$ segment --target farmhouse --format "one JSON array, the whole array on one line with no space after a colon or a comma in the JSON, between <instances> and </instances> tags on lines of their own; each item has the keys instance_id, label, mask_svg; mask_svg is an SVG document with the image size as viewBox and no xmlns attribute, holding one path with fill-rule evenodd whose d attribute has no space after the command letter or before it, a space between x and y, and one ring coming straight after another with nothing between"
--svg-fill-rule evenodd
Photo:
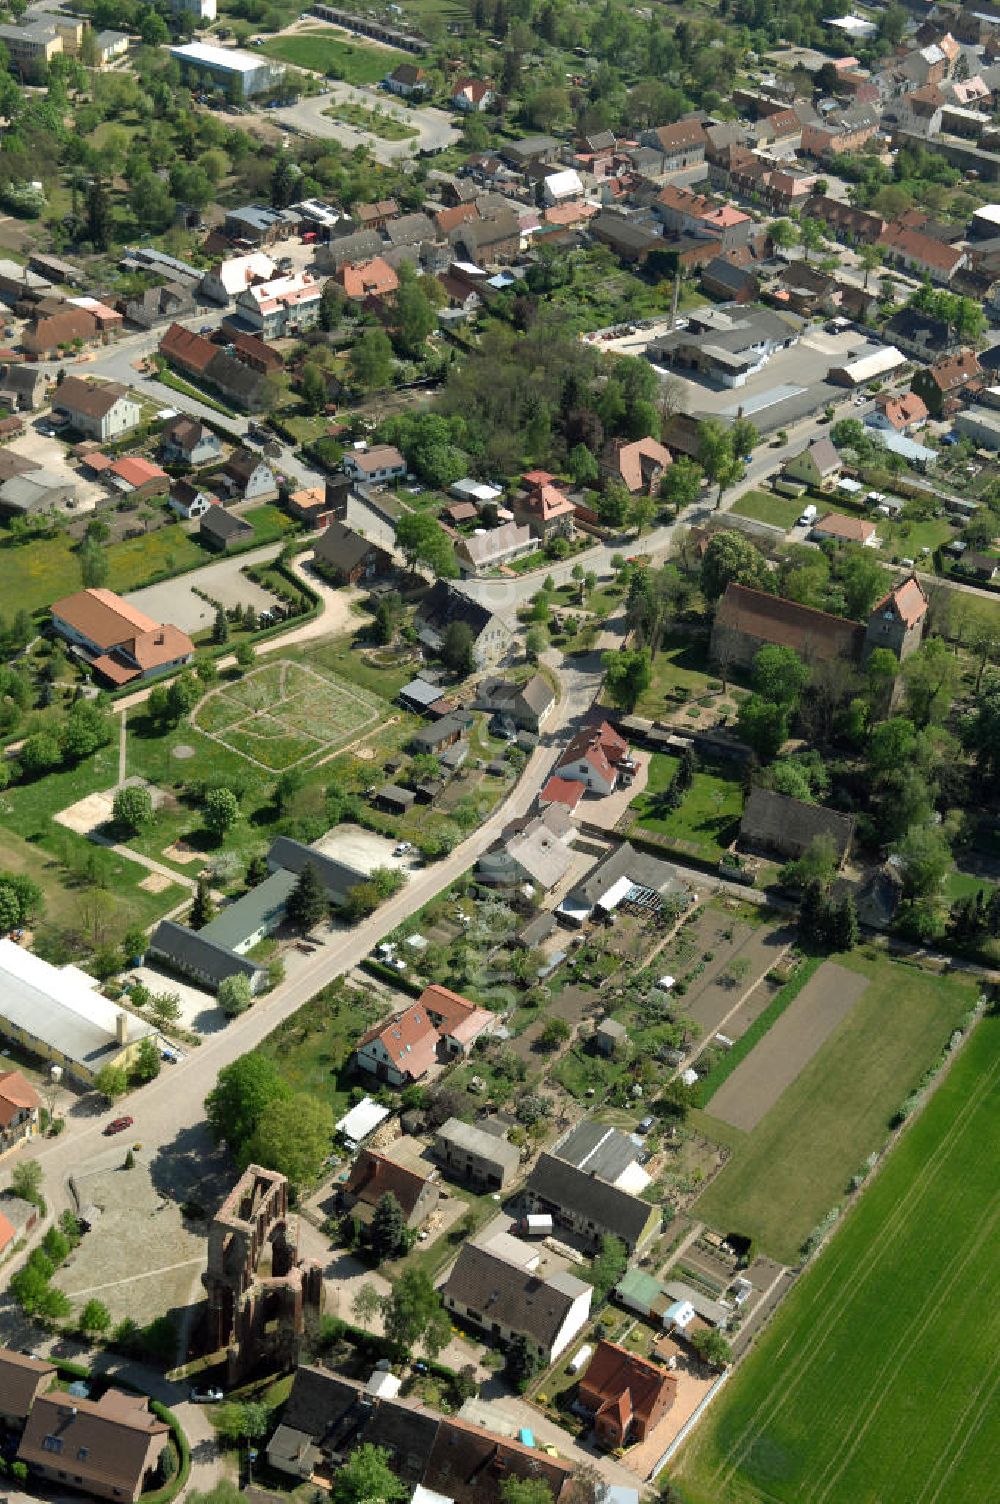
<instances>
[{"instance_id":1,"label":"farmhouse","mask_svg":"<svg viewBox=\"0 0 1000 1504\"><path fill-rule=\"evenodd\" d=\"M479 1327L505 1346L516 1336L525 1337L547 1366L565 1350L589 1318L593 1287L568 1273L557 1273L546 1280L500 1257L489 1248L466 1243L462 1248L456 1263L441 1292L445 1310Z\"/></svg>"},{"instance_id":2,"label":"farmhouse","mask_svg":"<svg viewBox=\"0 0 1000 1504\"><path fill-rule=\"evenodd\" d=\"M833 841L838 867L842 865L850 851L855 829L855 817L818 805L813 805L769 789L753 788L747 800L740 826L740 843L747 849L794 860L802 856L817 837L825 837Z\"/></svg>"},{"instance_id":3,"label":"farmhouse","mask_svg":"<svg viewBox=\"0 0 1000 1504\"><path fill-rule=\"evenodd\" d=\"M710 644L710 655L716 662L750 667L757 650L768 643L793 648L807 663L842 658L860 663L874 648L887 648L902 660L920 644L928 601L914 575L894 587L872 610L866 626L731 582L717 607Z\"/></svg>"},{"instance_id":4,"label":"farmhouse","mask_svg":"<svg viewBox=\"0 0 1000 1504\"><path fill-rule=\"evenodd\" d=\"M369 1229L380 1200L387 1194L394 1196L402 1211L407 1228L418 1229L427 1221L437 1207L440 1195L437 1185L432 1181L382 1155L363 1148L352 1167L342 1193L348 1212L364 1227Z\"/></svg>"},{"instance_id":5,"label":"farmhouse","mask_svg":"<svg viewBox=\"0 0 1000 1504\"><path fill-rule=\"evenodd\" d=\"M571 1231L593 1248L598 1248L605 1236L617 1237L625 1243L630 1255L638 1253L660 1229L660 1210L624 1190L608 1184L547 1152L542 1152L525 1185L524 1200L530 1212L550 1213L558 1225Z\"/></svg>"},{"instance_id":6,"label":"farmhouse","mask_svg":"<svg viewBox=\"0 0 1000 1504\"><path fill-rule=\"evenodd\" d=\"M487 607L473 600L448 581L438 580L431 588L418 609L413 623L420 642L435 653L440 651L448 626L455 621L461 621L469 627L473 635L473 652L477 667L482 668L498 663L505 657L513 641L513 631L506 621Z\"/></svg>"},{"instance_id":7,"label":"farmhouse","mask_svg":"<svg viewBox=\"0 0 1000 1504\"><path fill-rule=\"evenodd\" d=\"M515 1146L481 1126L466 1123L456 1118L450 1118L435 1133L433 1151L435 1159L449 1175L482 1191L493 1192L505 1189L517 1173L520 1163L520 1152Z\"/></svg>"},{"instance_id":8,"label":"farmhouse","mask_svg":"<svg viewBox=\"0 0 1000 1504\"><path fill-rule=\"evenodd\" d=\"M90 588L56 601L51 608L53 627L58 634L89 657L95 673L117 687L138 678L146 679L187 663L193 655L193 643L187 635L171 624L159 624L112 592L102 588Z\"/></svg>"},{"instance_id":9,"label":"farmhouse","mask_svg":"<svg viewBox=\"0 0 1000 1504\"><path fill-rule=\"evenodd\" d=\"M668 1412L675 1400L678 1383L676 1375L661 1368L656 1364L616 1344L603 1340L598 1344L586 1372L580 1380L578 1399L581 1408L591 1416L598 1442L610 1450L642 1441Z\"/></svg>"}]
</instances>

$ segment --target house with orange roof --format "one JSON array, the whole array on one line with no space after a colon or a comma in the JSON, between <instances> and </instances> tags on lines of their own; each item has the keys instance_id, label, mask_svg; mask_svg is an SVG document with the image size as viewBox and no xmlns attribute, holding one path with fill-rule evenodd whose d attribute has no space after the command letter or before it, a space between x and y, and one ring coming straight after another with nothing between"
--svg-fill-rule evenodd
<instances>
[{"instance_id":1,"label":"house with orange roof","mask_svg":"<svg viewBox=\"0 0 1000 1504\"><path fill-rule=\"evenodd\" d=\"M574 528L575 505L558 486L548 472L538 470L525 473L522 478L525 487L513 497L511 505L515 520L522 525L527 525L533 537L545 541L557 536L572 537Z\"/></svg>"},{"instance_id":2,"label":"house with orange roof","mask_svg":"<svg viewBox=\"0 0 1000 1504\"><path fill-rule=\"evenodd\" d=\"M359 301L372 296L383 297L396 292L399 287L399 279L394 269L381 257L377 256L365 261L343 264L337 272L335 277L349 298Z\"/></svg>"},{"instance_id":3,"label":"house with orange roof","mask_svg":"<svg viewBox=\"0 0 1000 1504\"><path fill-rule=\"evenodd\" d=\"M137 499L144 499L156 495L166 494L169 488L169 476L161 467L146 459L138 456L122 456L111 463L103 473L105 480L117 490Z\"/></svg>"},{"instance_id":4,"label":"house with orange roof","mask_svg":"<svg viewBox=\"0 0 1000 1504\"><path fill-rule=\"evenodd\" d=\"M430 1179L372 1150L362 1149L352 1168L342 1192L348 1211L364 1227L369 1228L379 1203L386 1194L394 1196L402 1211L406 1227L414 1230L422 1227L435 1210L441 1197L438 1186Z\"/></svg>"},{"instance_id":5,"label":"house with orange roof","mask_svg":"<svg viewBox=\"0 0 1000 1504\"><path fill-rule=\"evenodd\" d=\"M878 547L880 542L875 524L865 519L831 512L826 514L814 524L811 536L820 541L827 540L846 543L856 543L866 547Z\"/></svg>"},{"instance_id":6,"label":"house with orange roof","mask_svg":"<svg viewBox=\"0 0 1000 1504\"><path fill-rule=\"evenodd\" d=\"M949 284L956 273L966 265L969 255L964 248L942 242L917 230L890 224L877 241L886 251L888 261L920 276L927 276L933 282L944 285Z\"/></svg>"},{"instance_id":7,"label":"house with orange roof","mask_svg":"<svg viewBox=\"0 0 1000 1504\"><path fill-rule=\"evenodd\" d=\"M585 792L585 785L580 781L553 774L540 791L537 798L539 809L543 810L553 805L561 805L570 815L575 814L577 807Z\"/></svg>"},{"instance_id":8,"label":"house with orange roof","mask_svg":"<svg viewBox=\"0 0 1000 1504\"><path fill-rule=\"evenodd\" d=\"M452 107L466 113L483 112L495 97L491 81L467 77L462 77L456 81L452 89L450 100Z\"/></svg>"},{"instance_id":9,"label":"house with orange roof","mask_svg":"<svg viewBox=\"0 0 1000 1504\"><path fill-rule=\"evenodd\" d=\"M603 1340L598 1343L587 1369L579 1384L578 1403L592 1418L598 1442L607 1449L615 1449L643 1441L670 1410L676 1399L678 1380L676 1375L655 1363L612 1342Z\"/></svg>"},{"instance_id":10,"label":"house with orange roof","mask_svg":"<svg viewBox=\"0 0 1000 1504\"><path fill-rule=\"evenodd\" d=\"M41 1098L25 1077L18 1071L12 1070L0 1073L0 1156L38 1133Z\"/></svg>"},{"instance_id":11,"label":"house with orange roof","mask_svg":"<svg viewBox=\"0 0 1000 1504\"><path fill-rule=\"evenodd\" d=\"M908 434L918 431L926 424L928 417L928 406L917 393L910 391L898 397L887 394L879 394L875 400L875 411L866 418L866 424L871 427L891 430L897 433Z\"/></svg>"},{"instance_id":12,"label":"house with orange roof","mask_svg":"<svg viewBox=\"0 0 1000 1504\"><path fill-rule=\"evenodd\" d=\"M595 726L585 727L572 738L558 762L555 771L562 780L581 782L588 792L604 796L613 792L617 784L619 767L628 759L628 743L605 721Z\"/></svg>"},{"instance_id":13,"label":"house with orange roof","mask_svg":"<svg viewBox=\"0 0 1000 1504\"><path fill-rule=\"evenodd\" d=\"M112 592L102 588L90 588L56 601L50 609L54 628L58 634L89 657L95 673L117 688L138 678L149 678L189 663L195 649L189 636L171 624L160 624Z\"/></svg>"},{"instance_id":14,"label":"house with orange roof","mask_svg":"<svg viewBox=\"0 0 1000 1504\"><path fill-rule=\"evenodd\" d=\"M327 500L326 487L321 485L301 489L288 495L285 502L286 508L291 515L311 528L320 529L326 526L333 518L332 504Z\"/></svg>"},{"instance_id":15,"label":"house with orange roof","mask_svg":"<svg viewBox=\"0 0 1000 1504\"><path fill-rule=\"evenodd\" d=\"M400 1086L420 1080L436 1065L451 1057L465 1054L473 1042L492 1025L493 1015L443 986L433 986L426 989L419 999L401 1013L369 1030L357 1043L354 1059L358 1069L391 1086Z\"/></svg>"},{"instance_id":16,"label":"house with orange roof","mask_svg":"<svg viewBox=\"0 0 1000 1504\"><path fill-rule=\"evenodd\" d=\"M616 440L601 465L605 476L620 481L632 495L652 496L656 493L661 479L672 461L671 454L666 447L650 436L628 443Z\"/></svg>"}]
</instances>

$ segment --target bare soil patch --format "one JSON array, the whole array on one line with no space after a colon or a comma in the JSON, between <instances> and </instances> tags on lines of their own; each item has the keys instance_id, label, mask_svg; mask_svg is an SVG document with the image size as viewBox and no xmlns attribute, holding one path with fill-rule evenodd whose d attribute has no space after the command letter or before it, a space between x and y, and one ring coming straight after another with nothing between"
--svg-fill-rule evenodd
<instances>
[{"instance_id":1,"label":"bare soil patch","mask_svg":"<svg viewBox=\"0 0 1000 1504\"><path fill-rule=\"evenodd\" d=\"M709 1108L714 1117L749 1133L779 1099L858 1000L868 985L867 977L828 961L819 969L780 1018L712 1097Z\"/></svg>"},{"instance_id":2,"label":"bare soil patch","mask_svg":"<svg viewBox=\"0 0 1000 1504\"><path fill-rule=\"evenodd\" d=\"M138 886L144 890L154 894L162 892L173 885L167 877L157 872L152 872L139 882Z\"/></svg>"}]
</instances>

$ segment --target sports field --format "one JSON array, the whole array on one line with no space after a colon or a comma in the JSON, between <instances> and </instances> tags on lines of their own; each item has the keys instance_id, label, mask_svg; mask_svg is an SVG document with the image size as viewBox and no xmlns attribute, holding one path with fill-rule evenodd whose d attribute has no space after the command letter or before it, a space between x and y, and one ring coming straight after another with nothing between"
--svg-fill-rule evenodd
<instances>
[{"instance_id":1,"label":"sports field","mask_svg":"<svg viewBox=\"0 0 1000 1504\"><path fill-rule=\"evenodd\" d=\"M950 1033L975 1001L975 987L961 975L938 976L857 951L831 960L867 980L867 985L842 1019L795 1076L748 1133L713 1115L713 1102L692 1118L705 1135L732 1148L731 1158L694 1204L697 1216L723 1233L740 1232L757 1239L762 1251L787 1264L797 1263L801 1244L843 1196L850 1178L885 1140L892 1115L946 1045ZM744 1062L749 1070L757 1050L768 1050L766 1034Z\"/></svg>"},{"instance_id":2,"label":"sports field","mask_svg":"<svg viewBox=\"0 0 1000 1504\"><path fill-rule=\"evenodd\" d=\"M353 40L347 33L335 28L318 28L290 35L283 35L267 40L261 50L272 58L358 85L377 84L400 63L411 61L408 53Z\"/></svg>"},{"instance_id":3,"label":"sports field","mask_svg":"<svg viewBox=\"0 0 1000 1504\"><path fill-rule=\"evenodd\" d=\"M198 730L268 771L282 771L346 745L382 718L387 706L363 690L289 660L281 660L256 669L237 682L209 692L193 712L192 723Z\"/></svg>"},{"instance_id":4,"label":"sports field","mask_svg":"<svg viewBox=\"0 0 1000 1504\"><path fill-rule=\"evenodd\" d=\"M673 1474L691 1504L946 1504L978 1504L995 1496L1000 1440L1000 1306L995 1297L1000 1212L994 1151L1000 1139L1000 1015L983 1019L942 1084L830 1244L792 1293L763 1338L717 1400L680 1455Z\"/></svg>"}]
</instances>

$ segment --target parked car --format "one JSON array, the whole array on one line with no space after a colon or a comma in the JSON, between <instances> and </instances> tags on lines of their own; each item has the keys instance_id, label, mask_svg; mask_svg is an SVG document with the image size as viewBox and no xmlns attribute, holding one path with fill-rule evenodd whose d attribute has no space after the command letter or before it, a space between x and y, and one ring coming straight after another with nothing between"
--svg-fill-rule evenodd
<instances>
[{"instance_id":1,"label":"parked car","mask_svg":"<svg viewBox=\"0 0 1000 1504\"><path fill-rule=\"evenodd\" d=\"M220 1403L224 1397L223 1390L213 1387L201 1390L194 1388L190 1391L189 1399L191 1403L199 1404Z\"/></svg>"},{"instance_id":2,"label":"parked car","mask_svg":"<svg viewBox=\"0 0 1000 1504\"><path fill-rule=\"evenodd\" d=\"M133 1117L129 1115L125 1115L117 1118L108 1123L104 1130L105 1136L111 1136L117 1134L126 1130L132 1126L134 1121Z\"/></svg>"}]
</instances>

